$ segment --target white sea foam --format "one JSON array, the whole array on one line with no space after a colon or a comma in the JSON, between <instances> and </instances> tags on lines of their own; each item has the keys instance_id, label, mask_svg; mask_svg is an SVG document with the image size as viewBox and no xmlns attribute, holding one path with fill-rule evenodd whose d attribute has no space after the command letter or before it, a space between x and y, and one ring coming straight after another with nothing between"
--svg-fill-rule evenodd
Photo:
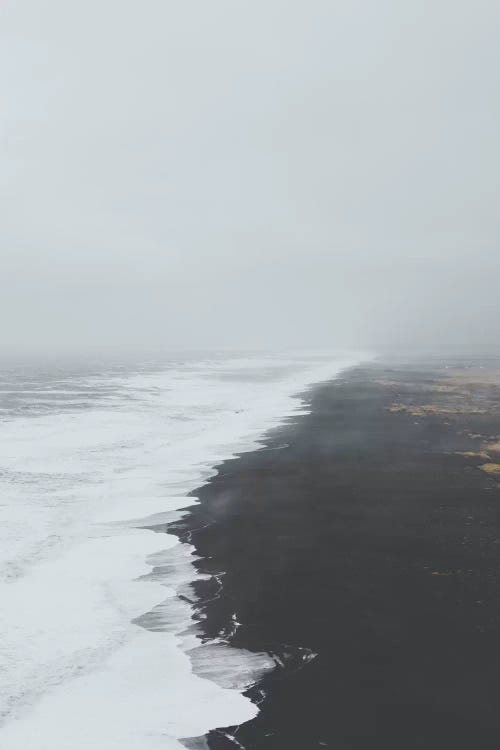
<instances>
[{"instance_id":1,"label":"white sea foam","mask_svg":"<svg viewBox=\"0 0 500 750\"><path fill-rule=\"evenodd\" d=\"M236 651L219 643L201 647L195 633L187 633L192 608L176 594L194 578L192 548L169 535L138 528L170 520L178 510L197 501L185 495L208 479L218 462L258 445L263 432L304 407L294 396L310 383L331 377L360 358L328 359L303 357L223 358L78 375L26 379L24 392L15 378L3 377L1 407L5 416L0 435L0 745L3 750L113 750L168 750L181 747L178 738L200 736L213 727L239 724L253 717L258 709L240 692L272 663L267 656Z\"/></svg>"}]
</instances>

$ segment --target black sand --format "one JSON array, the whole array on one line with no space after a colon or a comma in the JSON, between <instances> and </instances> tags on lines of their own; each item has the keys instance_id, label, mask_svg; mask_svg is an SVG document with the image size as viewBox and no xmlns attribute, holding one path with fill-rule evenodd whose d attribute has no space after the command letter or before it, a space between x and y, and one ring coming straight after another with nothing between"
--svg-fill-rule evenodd
<instances>
[{"instance_id":1,"label":"black sand","mask_svg":"<svg viewBox=\"0 0 500 750\"><path fill-rule=\"evenodd\" d=\"M311 412L272 434L263 449L224 463L211 483L195 493L201 500L176 527L180 537L190 539L203 559L199 568L214 573L224 571L222 592L217 597L215 584L199 584L206 636L231 632L233 612L242 625L232 637L233 645L259 651L300 655L267 677L249 694L255 699L264 694L258 718L236 729L236 740L247 750L336 750L491 749L500 747L500 482L477 468L483 459L460 455L458 451L478 451L479 444L500 434L499 388L478 385L467 410L422 414L388 410L396 404L447 404L448 395L434 390L442 375L428 369L386 368L380 365L354 370L339 380L310 391ZM213 750L233 749L236 745L221 732L212 732L207 740ZM314 660L301 662L299 647L318 654Z\"/></svg>"}]
</instances>

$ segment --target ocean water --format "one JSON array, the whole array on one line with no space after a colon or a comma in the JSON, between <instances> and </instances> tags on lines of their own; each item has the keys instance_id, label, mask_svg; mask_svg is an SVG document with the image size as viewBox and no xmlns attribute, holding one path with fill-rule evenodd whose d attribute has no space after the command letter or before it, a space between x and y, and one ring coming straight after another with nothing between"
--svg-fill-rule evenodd
<instances>
[{"instance_id":1,"label":"ocean water","mask_svg":"<svg viewBox=\"0 0 500 750\"><path fill-rule=\"evenodd\" d=\"M215 727L244 723L259 710L241 692L264 671L274 666L268 655L243 653L218 642L203 646L197 637L187 593L195 576L193 547L153 528L174 518L197 499L186 495L204 483L223 459L257 447L264 432L305 408L298 395L309 384L331 378L363 357L328 353L231 356L217 353L86 364L7 364L0 369L0 745L3 750L115 750L170 750L182 748L181 738L200 736Z\"/></svg>"}]
</instances>

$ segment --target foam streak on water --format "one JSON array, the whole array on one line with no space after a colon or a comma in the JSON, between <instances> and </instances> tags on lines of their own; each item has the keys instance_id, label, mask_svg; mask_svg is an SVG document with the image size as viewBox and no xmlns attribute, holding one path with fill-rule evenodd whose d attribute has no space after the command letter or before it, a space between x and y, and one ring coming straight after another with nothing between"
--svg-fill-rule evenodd
<instances>
[{"instance_id":1,"label":"foam streak on water","mask_svg":"<svg viewBox=\"0 0 500 750\"><path fill-rule=\"evenodd\" d=\"M257 709L241 692L249 681L267 666L266 655L225 654L219 643L203 656L196 635L185 635L192 610L176 593L194 577L192 549L174 537L141 528L164 520L196 500L185 496L209 478L215 465L238 452L254 449L263 433L304 406L294 395L310 383L329 378L358 359L308 355L174 360L140 365L81 370L4 369L0 378L0 740L2 750L96 750L180 750L179 738L201 736L213 727L240 724L256 715ZM238 673L240 684L230 680Z\"/></svg>"}]
</instances>

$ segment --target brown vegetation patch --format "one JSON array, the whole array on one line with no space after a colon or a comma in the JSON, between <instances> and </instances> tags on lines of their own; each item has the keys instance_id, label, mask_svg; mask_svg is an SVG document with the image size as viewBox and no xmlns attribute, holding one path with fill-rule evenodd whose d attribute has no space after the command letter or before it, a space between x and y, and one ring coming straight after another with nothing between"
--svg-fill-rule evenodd
<instances>
[{"instance_id":1,"label":"brown vegetation patch","mask_svg":"<svg viewBox=\"0 0 500 750\"><path fill-rule=\"evenodd\" d=\"M433 576L445 576L447 577L453 575L453 573L449 571L432 571L431 574Z\"/></svg>"},{"instance_id":2,"label":"brown vegetation patch","mask_svg":"<svg viewBox=\"0 0 500 750\"><path fill-rule=\"evenodd\" d=\"M455 384L461 383L466 386L489 385L500 386L500 370L493 368L489 369L483 368L447 368L441 371L445 379L450 381Z\"/></svg>"},{"instance_id":3,"label":"brown vegetation patch","mask_svg":"<svg viewBox=\"0 0 500 750\"><path fill-rule=\"evenodd\" d=\"M479 467L481 470L489 474L496 475L496 474L500 474L500 464L496 463L485 463Z\"/></svg>"},{"instance_id":4,"label":"brown vegetation patch","mask_svg":"<svg viewBox=\"0 0 500 750\"><path fill-rule=\"evenodd\" d=\"M420 405L394 404L387 408L392 413L405 412L415 416L442 415L465 414L483 414L487 413L487 409L464 405L449 406L428 404Z\"/></svg>"},{"instance_id":5,"label":"brown vegetation patch","mask_svg":"<svg viewBox=\"0 0 500 750\"><path fill-rule=\"evenodd\" d=\"M465 457L476 457L488 461L490 460L490 456L484 451L463 451L457 453Z\"/></svg>"}]
</instances>

